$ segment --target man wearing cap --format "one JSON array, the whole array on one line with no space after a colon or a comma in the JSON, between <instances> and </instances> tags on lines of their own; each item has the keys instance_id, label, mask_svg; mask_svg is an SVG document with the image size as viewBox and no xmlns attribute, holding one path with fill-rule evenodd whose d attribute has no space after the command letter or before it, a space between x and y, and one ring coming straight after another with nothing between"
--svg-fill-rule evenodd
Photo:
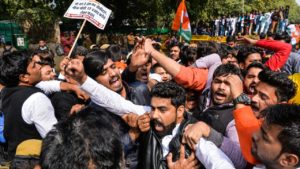
<instances>
[{"instance_id":1,"label":"man wearing cap","mask_svg":"<svg viewBox=\"0 0 300 169\"><path fill-rule=\"evenodd\" d=\"M19 168L23 168L40 169L39 162L39 158L41 153L42 141L43 140L35 139L30 139L24 141L19 144L16 150L15 158L13 160L10 165L10 168L14 168L18 169Z\"/></svg>"}]
</instances>

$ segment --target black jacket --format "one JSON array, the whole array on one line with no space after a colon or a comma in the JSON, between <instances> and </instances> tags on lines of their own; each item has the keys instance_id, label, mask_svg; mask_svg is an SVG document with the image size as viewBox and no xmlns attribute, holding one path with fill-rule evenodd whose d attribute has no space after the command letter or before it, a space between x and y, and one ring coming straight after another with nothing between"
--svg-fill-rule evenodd
<instances>
[{"instance_id":1,"label":"black jacket","mask_svg":"<svg viewBox=\"0 0 300 169\"><path fill-rule=\"evenodd\" d=\"M225 135L226 129L228 124L234 119L232 113L234 109L234 105L232 103L228 103L220 105L215 105L208 107L210 108L205 109L207 104L207 97L210 97L210 93L207 89L199 98L199 105L198 107L199 111L194 113L193 115L197 120L202 121L203 121L209 125L214 129L219 132Z\"/></svg>"},{"instance_id":2,"label":"black jacket","mask_svg":"<svg viewBox=\"0 0 300 169\"><path fill-rule=\"evenodd\" d=\"M138 166L139 169L167 169L167 165L166 158L163 157L161 138L159 138L155 132L152 128L147 132L141 134L140 138L140 142ZM174 138L171 141L169 145L169 149L170 151L173 155L173 161L177 161L179 159L180 153L180 148L182 136L184 129L188 124L195 123L196 121L192 116L185 112L184 119L182 122L179 127L178 132ZM186 152L186 156L189 156L191 154L191 150L187 145L185 148Z\"/></svg>"}]
</instances>

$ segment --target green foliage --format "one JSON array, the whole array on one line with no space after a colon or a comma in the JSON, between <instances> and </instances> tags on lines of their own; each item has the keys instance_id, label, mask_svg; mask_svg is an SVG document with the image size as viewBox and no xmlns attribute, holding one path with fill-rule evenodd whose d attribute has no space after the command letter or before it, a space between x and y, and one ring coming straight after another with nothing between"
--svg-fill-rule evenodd
<instances>
[{"instance_id":1,"label":"green foliage","mask_svg":"<svg viewBox=\"0 0 300 169\"><path fill-rule=\"evenodd\" d=\"M132 27L170 28L177 8L181 0L98 0L104 5L112 10L113 15L109 21L111 26L107 28L121 28L129 25ZM53 0L0 0L0 20L14 20L20 23L28 33L30 37L39 37L46 38L52 36L54 23L63 18L63 15L73 0L55 0L57 7L53 10L49 8L48 3ZM200 21L207 22L216 17L223 15L237 15L243 12L249 12L253 10L262 11L269 11L275 8L282 6L290 5L290 21L300 23L300 6L298 6L294 0L186 0L186 2L191 22L195 23ZM64 19L64 21L68 21L70 19ZM243 1L244 1L244 9L243 6Z\"/></svg>"},{"instance_id":2,"label":"green foliage","mask_svg":"<svg viewBox=\"0 0 300 169\"><path fill-rule=\"evenodd\" d=\"M13 20L19 23L23 28L25 33L26 33L33 39L44 38L48 38L52 36L53 34L53 27L54 23L57 19L57 17L56 12L48 7L48 3L47 2L46 4L44 0L29 0L31 1L23 0L3 0L1 5L5 6L4 11L5 17L1 18L2 19Z\"/></svg>"}]
</instances>

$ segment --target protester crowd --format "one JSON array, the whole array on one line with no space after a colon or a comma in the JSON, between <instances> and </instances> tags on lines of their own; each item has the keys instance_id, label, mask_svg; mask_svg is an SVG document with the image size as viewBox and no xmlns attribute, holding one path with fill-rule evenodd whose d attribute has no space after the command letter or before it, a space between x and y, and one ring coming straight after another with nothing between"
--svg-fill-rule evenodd
<instances>
[{"instance_id":1,"label":"protester crowd","mask_svg":"<svg viewBox=\"0 0 300 169\"><path fill-rule=\"evenodd\" d=\"M3 128L0 133L1 149L1 165L9 161L10 168L19 169L35 168L50 169L97 169L186 169L195 168L218 169L246 169L251 168L260 169L264 168L273 169L282 168L287 169L300 167L300 92L296 85L300 83L300 58L299 53L294 52L289 42L289 36L285 34L258 40L242 37L229 36L225 44L209 41L181 45L173 36L168 43L168 51L164 52L159 48L162 44L148 37L134 37L132 33L128 35L130 52L126 53L118 44L91 45L90 40L84 43L89 47L76 46L69 57L70 48L74 42L73 35L66 34L60 52L63 56L56 56L47 46L46 41L40 40L38 48L33 51L5 51L0 58L1 107ZM224 26L220 34L232 34ZM260 31L255 22L249 29ZM55 72L54 65L59 66L59 71Z\"/></svg>"},{"instance_id":2,"label":"protester crowd","mask_svg":"<svg viewBox=\"0 0 300 169\"><path fill-rule=\"evenodd\" d=\"M246 13L223 15L212 19L209 25L205 23L199 23L194 26L193 34L207 34L213 36L231 36L239 34L244 35L249 35L256 34L258 35L270 33L272 34L285 32L287 27L289 24L289 6L284 7L286 8L282 7L269 11L258 11L254 10L250 12Z\"/></svg>"}]
</instances>

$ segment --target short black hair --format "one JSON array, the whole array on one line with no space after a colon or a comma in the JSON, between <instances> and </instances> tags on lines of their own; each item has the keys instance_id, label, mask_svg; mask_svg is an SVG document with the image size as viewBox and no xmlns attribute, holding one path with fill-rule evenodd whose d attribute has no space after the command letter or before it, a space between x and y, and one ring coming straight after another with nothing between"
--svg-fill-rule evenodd
<instances>
[{"instance_id":1,"label":"short black hair","mask_svg":"<svg viewBox=\"0 0 300 169\"><path fill-rule=\"evenodd\" d=\"M213 75L213 79L217 77L230 75L230 74L239 76L242 80L243 79L242 76L241 70L236 66L232 64L228 63L229 64L222 64L215 69L217 70L215 70Z\"/></svg>"},{"instance_id":2,"label":"short black hair","mask_svg":"<svg viewBox=\"0 0 300 169\"><path fill-rule=\"evenodd\" d=\"M227 58L230 53L233 57L237 58L237 53L238 51L231 47L225 44L221 44L219 49L218 52L218 53L221 58L221 60Z\"/></svg>"},{"instance_id":3,"label":"short black hair","mask_svg":"<svg viewBox=\"0 0 300 169\"><path fill-rule=\"evenodd\" d=\"M238 52L237 57L238 63L244 63L247 58L250 54L257 53L259 53L262 57L263 52L262 49L258 48L259 47L249 46L241 46L239 51Z\"/></svg>"},{"instance_id":4,"label":"short black hair","mask_svg":"<svg viewBox=\"0 0 300 169\"><path fill-rule=\"evenodd\" d=\"M23 157L14 157L14 159L12 160L9 168L12 169L32 169L37 165L39 164L39 158L30 157L24 156L26 157L21 156Z\"/></svg>"},{"instance_id":5,"label":"short black hair","mask_svg":"<svg viewBox=\"0 0 300 169\"><path fill-rule=\"evenodd\" d=\"M170 44L169 50L170 49L174 47L178 47L181 51L181 49L183 45L180 43L172 43L174 44Z\"/></svg>"},{"instance_id":6,"label":"short black hair","mask_svg":"<svg viewBox=\"0 0 300 169\"><path fill-rule=\"evenodd\" d=\"M258 68L264 70L269 69L263 64L258 62L254 62L250 64L249 65L244 72L244 76L246 76L251 68Z\"/></svg>"},{"instance_id":7,"label":"short black hair","mask_svg":"<svg viewBox=\"0 0 300 169\"><path fill-rule=\"evenodd\" d=\"M197 47L197 59L201 57L203 57L214 53L218 53L219 47L219 46L216 42L212 41L200 41L202 42L198 42Z\"/></svg>"},{"instance_id":8,"label":"short black hair","mask_svg":"<svg viewBox=\"0 0 300 169\"><path fill-rule=\"evenodd\" d=\"M286 32L282 32L284 33L276 33L274 39L275 40L282 40L287 43L290 43L291 41L291 36Z\"/></svg>"},{"instance_id":9,"label":"short black hair","mask_svg":"<svg viewBox=\"0 0 300 169\"><path fill-rule=\"evenodd\" d=\"M163 68L159 63L155 63L157 64L154 64L151 68L154 73L157 68L162 67Z\"/></svg>"},{"instance_id":10,"label":"short black hair","mask_svg":"<svg viewBox=\"0 0 300 169\"><path fill-rule=\"evenodd\" d=\"M268 33L267 31L267 37L270 37L274 38L275 35L273 33L269 31Z\"/></svg>"},{"instance_id":11,"label":"short black hair","mask_svg":"<svg viewBox=\"0 0 300 169\"><path fill-rule=\"evenodd\" d=\"M86 56L88 53L89 52L88 49L82 46L78 46L73 50L76 51L71 53L75 56L71 56L73 57L80 56L86 57Z\"/></svg>"},{"instance_id":12,"label":"short black hair","mask_svg":"<svg viewBox=\"0 0 300 169\"><path fill-rule=\"evenodd\" d=\"M114 62L119 61L121 61L122 57L122 53L121 48L119 45L113 44L109 46L107 50L107 52L109 52L111 57Z\"/></svg>"},{"instance_id":13,"label":"short black hair","mask_svg":"<svg viewBox=\"0 0 300 169\"><path fill-rule=\"evenodd\" d=\"M30 56L27 52L23 51L17 51L15 52L11 52L13 53L3 56L0 60L0 75L1 83L6 86L17 86L19 83L19 77L21 74L25 74L27 72L27 68L31 57Z\"/></svg>"},{"instance_id":14,"label":"short black hair","mask_svg":"<svg viewBox=\"0 0 300 169\"><path fill-rule=\"evenodd\" d=\"M228 36L226 39L226 43L231 42L236 42L236 40L235 36Z\"/></svg>"},{"instance_id":15,"label":"short black hair","mask_svg":"<svg viewBox=\"0 0 300 169\"><path fill-rule=\"evenodd\" d=\"M184 64L182 65L189 66L188 63L190 62L194 63L198 57L197 54L197 49L196 47L192 47L186 46L186 47L182 49L182 51L180 55L181 61Z\"/></svg>"},{"instance_id":16,"label":"short black hair","mask_svg":"<svg viewBox=\"0 0 300 169\"><path fill-rule=\"evenodd\" d=\"M108 59L110 59L111 58L108 52L100 50L96 51L95 51L88 53L86 57L84 58L83 63L86 74L90 77L94 79L100 74L103 70L104 65L107 63Z\"/></svg>"},{"instance_id":17,"label":"short black hair","mask_svg":"<svg viewBox=\"0 0 300 169\"><path fill-rule=\"evenodd\" d=\"M292 98L296 93L297 88L295 83L290 79L288 78L288 74L287 74L283 72L275 72L268 69L266 69L260 72L258 77L260 81L272 86L276 88L275 94L276 94L278 102L286 102Z\"/></svg>"},{"instance_id":18,"label":"short black hair","mask_svg":"<svg viewBox=\"0 0 300 169\"><path fill-rule=\"evenodd\" d=\"M39 50L39 49L35 51L30 55L32 56L36 55L40 56L41 61L46 65L50 65L53 68L55 65L54 57L54 53L50 50Z\"/></svg>"},{"instance_id":19,"label":"short black hair","mask_svg":"<svg viewBox=\"0 0 300 169\"><path fill-rule=\"evenodd\" d=\"M95 109L91 107L87 107L78 113L73 115L67 119L56 124L54 128L50 131L44 139L42 145L42 149L40 158L42 169L68 169L66 168L78 169L87 168L91 166L95 166L95 168L112 169L119 169L122 161L123 150L121 142L119 138L120 136L107 119L102 116L103 112Z\"/></svg>"},{"instance_id":20,"label":"short black hair","mask_svg":"<svg viewBox=\"0 0 300 169\"><path fill-rule=\"evenodd\" d=\"M264 33L262 33L259 35L260 39L265 39L267 35Z\"/></svg>"},{"instance_id":21,"label":"short black hair","mask_svg":"<svg viewBox=\"0 0 300 169\"><path fill-rule=\"evenodd\" d=\"M154 86L151 91L151 97L168 98L172 99L171 100L171 104L177 108L182 105L185 105L186 96L185 91L183 88L174 82L170 81L166 82L160 82L155 85Z\"/></svg>"},{"instance_id":22,"label":"short black hair","mask_svg":"<svg viewBox=\"0 0 300 169\"><path fill-rule=\"evenodd\" d=\"M282 146L281 154L282 153L291 153L297 155L299 159L300 157L300 107L299 105L287 104L276 104L278 105L273 105L263 110L263 113L266 114L265 119L266 124L269 125L278 125L283 128L277 137L280 142ZM298 162L297 167L299 167L300 166L300 162Z\"/></svg>"}]
</instances>

